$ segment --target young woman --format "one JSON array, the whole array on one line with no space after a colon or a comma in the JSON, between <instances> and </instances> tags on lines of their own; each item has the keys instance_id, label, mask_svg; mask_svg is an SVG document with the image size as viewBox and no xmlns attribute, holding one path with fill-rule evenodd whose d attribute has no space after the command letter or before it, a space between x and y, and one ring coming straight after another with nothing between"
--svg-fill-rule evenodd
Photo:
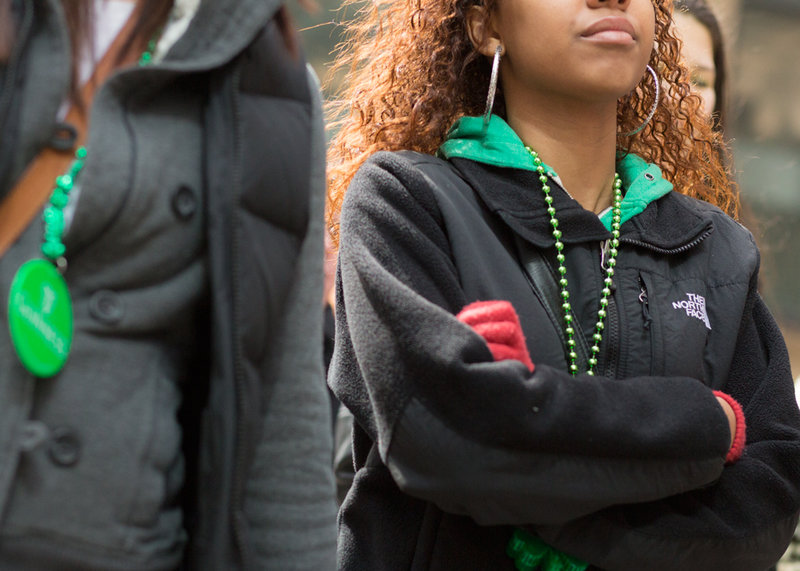
<instances>
[{"instance_id":1,"label":"young woman","mask_svg":"<svg viewBox=\"0 0 800 571\"><path fill-rule=\"evenodd\" d=\"M351 69L340 105L347 111L331 150L331 222L340 221L336 348L328 383L354 415L354 482L340 510L339 565L341 569L469 569L742 570L765 569L780 557L793 532L800 505L800 415L793 401L788 359L780 333L756 291L759 255L748 232L722 211L735 213L736 199L714 147L718 143L690 90L672 29L671 2L644 0L422 0L376 2L353 26L339 63Z\"/></svg>"},{"instance_id":2,"label":"young woman","mask_svg":"<svg viewBox=\"0 0 800 571\"><path fill-rule=\"evenodd\" d=\"M255 0L0 0L0 234L6 247L0 255L0 567L5 570L331 569L335 558L335 512L329 406L322 372L321 321L324 179L324 141L318 91L294 45L285 10L278 3ZM20 220L8 204L21 205L32 213L9 239L6 230Z\"/></svg>"}]
</instances>

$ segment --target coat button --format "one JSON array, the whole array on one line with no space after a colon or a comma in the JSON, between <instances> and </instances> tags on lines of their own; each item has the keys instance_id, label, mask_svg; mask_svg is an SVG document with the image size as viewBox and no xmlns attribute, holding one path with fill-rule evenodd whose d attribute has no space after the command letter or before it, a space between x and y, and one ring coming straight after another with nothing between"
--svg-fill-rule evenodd
<instances>
[{"instance_id":1,"label":"coat button","mask_svg":"<svg viewBox=\"0 0 800 571\"><path fill-rule=\"evenodd\" d=\"M48 454L53 463L62 467L69 467L74 465L79 461L81 449L81 443L74 431L65 427L60 427L52 430L48 452Z\"/></svg>"},{"instance_id":2,"label":"coat button","mask_svg":"<svg viewBox=\"0 0 800 571\"><path fill-rule=\"evenodd\" d=\"M175 214L180 220L188 220L194 215L197 209L197 198L191 188L185 185L181 185L172 197L172 207Z\"/></svg>"},{"instance_id":3,"label":"coat button","mask_svg":"<svg viewBox=\"0 0 800 571\"><path fill-rule=\"evenodd\" d=\"M89 302L89 311L92 316L99 321L109 325L117 324L124 317L124 309L123 304L119 297L115 292L107 290L99 290L93 294Z\"/></svg>"}]
</instances>

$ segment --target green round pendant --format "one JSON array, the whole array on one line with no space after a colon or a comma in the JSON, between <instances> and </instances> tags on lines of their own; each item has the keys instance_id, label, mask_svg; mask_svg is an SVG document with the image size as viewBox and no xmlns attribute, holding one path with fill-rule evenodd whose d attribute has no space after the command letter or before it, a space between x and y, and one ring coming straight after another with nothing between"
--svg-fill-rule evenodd
<instances>
[{"instance_id":1,"label":"green round pendant","mask_svg":"<svg viewBox=\"0 0 800 571\"><path fill-rule=\"evenodd\" d=\"M9 294L8 319L11 338L15 349L22 363L29 372L38 377L45 378L53 376L61 370L69 355L73 333L73 317L71 300L66 282L51 262L40 259L28 261L20 267L13 279Z\"/></svg>"}]
</instances>

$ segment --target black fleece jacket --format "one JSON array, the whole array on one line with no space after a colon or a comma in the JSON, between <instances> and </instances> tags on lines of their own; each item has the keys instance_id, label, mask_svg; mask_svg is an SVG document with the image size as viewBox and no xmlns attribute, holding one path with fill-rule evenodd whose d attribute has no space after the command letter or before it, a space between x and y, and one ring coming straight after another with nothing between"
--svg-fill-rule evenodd
<instances>
[{"instance_id":1,"label":"black fleece jacket","mask_svg":"<svg viewBox=\"0 0 800 571\"><path fill-rule=\"evenodd\" d=\"M437 185L425 174L453 166L432 157L405 152L376 154L358 171L342 207L336 347L329 383L354 415L355 482L340 511L340 569L513 569L505 550L513 526L525 526L559 549L609 571L764 570L780 557L793 532L800 504L800 416L794 400L787 354L781 335L756 290L758 253L749 233L714 207L671 191L623 226L619 258L597 377L568 375L562 339L523 274L514 245L514 234L552 257L552 241L537 173L493 167L455 158L451 184ZM603 277L599 243L611 237L599 220L553 184L553 194L564 237L571 301L584 331L592 331ZM469 302L508 299L519 314L536 372L515 361L495 362L483 339L453 316ZM711 390L724 390L742 403L748 423L748 444L739 463L724 467L730 436L726 419Z\"/></svg>"}]
</instances>

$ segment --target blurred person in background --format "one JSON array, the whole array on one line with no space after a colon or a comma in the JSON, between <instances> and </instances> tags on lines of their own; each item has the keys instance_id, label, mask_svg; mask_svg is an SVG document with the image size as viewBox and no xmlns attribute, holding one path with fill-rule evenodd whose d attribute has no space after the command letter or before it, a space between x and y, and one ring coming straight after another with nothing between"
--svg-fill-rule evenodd
<instances>
[{"instance_id":1,"label":"blurred person in background","mask_svg":"<svg viewBox=\"0 0 800 571\"><path fill-rule=\"evenodd\" d=\"M674 19L678 37L683 42L682 55L689 69L691 85L702 99L704 112L714 119L714 128L722 132L727 123L728 85L725 48L720 24L712 9L705 0L676 0L674 4Z\"/></svg>"},{"instance_id":2,"label":"blurred person in background","mask_svg":"<svg viewBox=\"0 0 800 571\"><path fill-rule=\"evenodd\" d=\"M285 9L278 2L257 0L0 0L0 313L0 567L4 570L333 569L335 548L335 510L329 409L322 368L322 312L312 310L322 297L324 142L318 87L303 62Z\"/></svg>"},{"instance_id":3,"label":"blurred person in background","mask_svg":"<svg viewBox=\"0 0 800 571\"><path fill-rule=\"evenodd\" d=\"M787 546L800 510L800 414L791 402L792 386L785 343L757 290L759 255L750 233L725 214L736 215L737 197L717 150L725 144L711 126L681 61L669 2L641 0L550 2L425 0L421 2L379 2L353 22L338 64L349 72L338 108L342 115L330 153L331 221L340 213L336 343L329 383L354 416L355 479L340 511L339 566L343 569L557 569L751 571L772 566Z\"/></svg>"}]
</instances>

